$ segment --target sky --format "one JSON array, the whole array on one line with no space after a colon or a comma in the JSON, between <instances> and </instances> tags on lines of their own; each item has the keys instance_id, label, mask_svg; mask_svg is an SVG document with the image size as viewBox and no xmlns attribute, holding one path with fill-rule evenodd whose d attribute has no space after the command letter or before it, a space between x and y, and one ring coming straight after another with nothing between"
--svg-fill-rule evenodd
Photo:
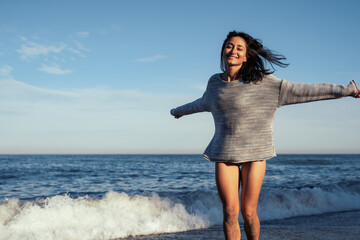
<instances>
[{"instance_id":1,"label":"sky","mask_svg":"<svg viewBox=\"0 0 360 240\"><path fill-rule=\"evenodd\" d=\"M360 2L355 0L331 1L314 0L292 1L281 0L265 1L158 0L52 1L1 0L0 5L0 154L197 154L202 153L214 134L214 123L210 113L199 113L175 119L169 114L171 108L190 102L202 96L210 76L220 71L220 52L222 43L230 30L243 31L262 41L264 46L286 56L289 67L276 69L275 76L293 82L316 83L326 82L347 85L352 78L360 84L360 14ZM277 110L274 127L275 146L278 153L360 153L360 144L358 137L360 126L360 101L349 97L344 99L286 106Z\"/></svg>"}]
</instances>

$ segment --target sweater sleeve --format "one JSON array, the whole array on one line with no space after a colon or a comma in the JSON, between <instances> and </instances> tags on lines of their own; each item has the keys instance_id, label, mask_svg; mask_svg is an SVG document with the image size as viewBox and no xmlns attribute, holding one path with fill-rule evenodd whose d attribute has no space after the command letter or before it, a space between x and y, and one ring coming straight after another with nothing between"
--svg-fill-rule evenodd
<instances>
[{"instance_id":1,"label":"sweater sleeve","mask_svg":"<svg viewBox=\"0 0 360 240\"><path fill-rule=\"evenodd\" d=\"M171 115L176 116L182 116L191 114L199 112L209 111L209 109L207 105L207 92L205 92L202 97L194 101L178 107L176 108L171 109Z\"/></svg>"},{"instance_id":2,"label":"sweater sleeve","mask_svg":"<svg viewBox=\"0 0 360 240\"><path fill-rule=\"evenodd\" d=\"M347 96L351 96L355 97L358 93L358 89L354 80L352 80L348 86L326 83L317 83L313 84L297 83L289 82L283 79L280 86L279 99L278 105L279 107L292 104L302 103L316 101L334 99L341 98Z\"/></svg>"}]
</instances>

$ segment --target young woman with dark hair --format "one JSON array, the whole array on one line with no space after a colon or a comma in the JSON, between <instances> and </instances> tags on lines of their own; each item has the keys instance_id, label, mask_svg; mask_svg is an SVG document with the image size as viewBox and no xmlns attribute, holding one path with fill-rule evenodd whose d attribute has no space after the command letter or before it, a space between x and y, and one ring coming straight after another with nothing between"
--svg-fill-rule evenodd
<instances>
[{"instance_id":1,"label":"young woman with dark hair","mask_svg":"<svg viewBox=\"0 0 360 240\"><path fill-rule=\"evenodd\" d=\"M241 212L244 222L244 227L247 239L258 239L260 232L260 223L257 214L257 206L260 192L266 169L266 160L276 156L273 140L273 120L277 109L285 105L352 96L360 99L360 90L352 80L348 86L325 83L317 84L291 83L271 75L274 71L273 64L285 68L288 64L283 62L286 58L267 49L257 40L245 33L233 31L229 33L223 44L221 51L221 73L213 75L209 80L206 90L202 97L192 102L171 110L171 114L176 118L193 113L207 111L212 113L215 124L215 134L203 155L205 159L215 162L215 178L218 191L223 207L223 226L226 239L240 239L240 229L238 219L240 209L239 198L239 190L241 185L240 201L241 205ZM266 63L270 64L273 70L266 69Z\"/></svg>"}]
</instances>

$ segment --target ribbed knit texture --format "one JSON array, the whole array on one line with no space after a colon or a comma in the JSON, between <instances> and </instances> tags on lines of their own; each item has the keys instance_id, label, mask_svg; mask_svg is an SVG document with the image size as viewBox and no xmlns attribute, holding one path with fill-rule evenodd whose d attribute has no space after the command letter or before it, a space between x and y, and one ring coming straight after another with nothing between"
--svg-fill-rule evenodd
<instances>
[{"instance_id":1,"label":"ribbed knit texture","mask_svg":"<svg viewBox=\"0 0 360 240\"><path fill-rule=\"evenodd\" d=\"M358 92L355 82L353 81L347 86L326 83L320 84L314 84L294 83L279 79L271 75L266 75L260 83L247 83L240 79L234 81L228 82L222 80L219 74L215 74L210 78L205 92L202 97L192 102L171 110L171 114L175 116L181 116L199 112L207 111L212 113L215 125L215 133L213 138L203 154L204 158L211 161L239 163L253 161L266 160L276 156L273 138L273 123L276 110L280 107L284 105L339 98L346 96L355 96Z\"/></svg>"}]
</instances>

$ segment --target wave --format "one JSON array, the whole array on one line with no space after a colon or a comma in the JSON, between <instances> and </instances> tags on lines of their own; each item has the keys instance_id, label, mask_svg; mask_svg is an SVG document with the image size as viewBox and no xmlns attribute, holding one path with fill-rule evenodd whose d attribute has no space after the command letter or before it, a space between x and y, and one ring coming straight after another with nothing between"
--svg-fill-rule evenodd
<instances>
[{"instance_id":1,"label":"wave","mask_svg":"<svg viewBox=\"0 0 360 240\"><path fill-rule=\"evenodd\" d=\"M151 196L144 196L136 195L130 196L125 193L108 192L103 199L96 199L85 197L80 197L76 199L72 199L67 195L50 197L44 200L40 199L34 202L28 202L22 203L17 199L6 199L0 206L0 239L20 239L27 240L34 239L38 240L61 239L71 240L104 239L111 239L137 235L144 235L158 233L184 231L191 229L196 229L208 227L209 223L204 216L193 214L189 214L185 209L183 205L172 202L166 198L161 198L155 194Z\"/></svg>"},{"instance_id":2,"label":"wave","mask_svg":"<svg viewBox=\"0 0 360 240\"><path fill-rule=\"evenodd\" d=\"M101 199L86 197L72 198L68 195L60 195L43 199L22 202L18 199L7 199L0 203L0 239L28 240L35 239L39 240L46 239L86 240L91 239L113 239L131 236L184 231L209 227L209 226L221 224L222 218L221 204L216 192L198 191L185 193L181 195L169 194L142 196L144 195L132 195L110 191ZM307 187L299 189L286 189L264 188L261 194L258 209L258 213L261 220L270 220L340 211L360 210L360 195L355 192L347 192L338 187L332 189L312 188Z\"/></svg>"},{"instance_id":3,"label":"wave","mask_svg":"<svg viewBox=\"0 0 360 240\"><path fill-rule=\"evenodd\" d=\"M333 186L331 189L318 187L306 187L298 189L267 189L261 193L258 210L259 219L266 220L281 219L301 216L305 216L321 214L334 212L353 211L360 210L360 194L353 191L346 191L350 189L343 189L338 186Z\"/></svg>"}]
</instances>

